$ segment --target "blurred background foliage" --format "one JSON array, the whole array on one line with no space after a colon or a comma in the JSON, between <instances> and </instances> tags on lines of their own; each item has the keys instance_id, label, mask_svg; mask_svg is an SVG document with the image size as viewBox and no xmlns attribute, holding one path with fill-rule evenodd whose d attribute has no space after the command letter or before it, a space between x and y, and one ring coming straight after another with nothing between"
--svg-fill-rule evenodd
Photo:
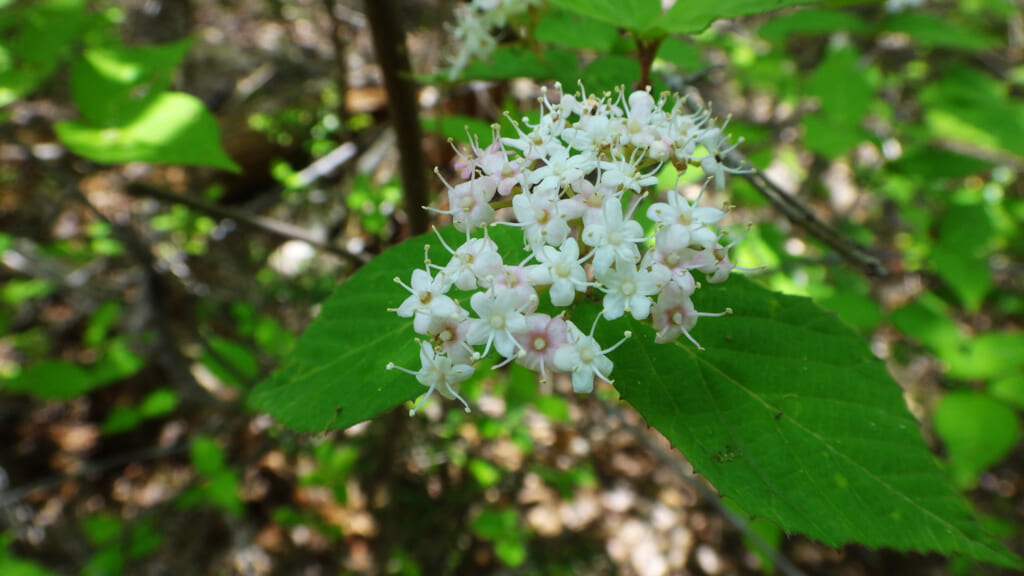
<instances>
[{"instance_id":1,"label":"blurred background foliage","mask_svg":"<svg viewBox=\"0 0 1024 576\"><path fill-rule=\"evenodd\" d=\"M411 421L402 412L335 433L296 437L244 408L246 395L287 353L323 298L364 260L409 235L391 123L362 4L345 0L162 1L158 0L0 0L0 546L0 575L58 574L759 574L800 570L809 574L995 574L971 562L848 547L836 552L729 509L657 434L617 409L613 391L584 398L538 386L526 370L480 371L464 394L479 409L468 415L432 404ZM669 36L659 45L651 79L654 92L695 86L729 124L751 161L852 239L870 248L891 274L867 278L782 217L741 177L711 199L736 205L732 225L755 224L735 253L740 266L765 268L747 274L775 290L812 297L861 333L890 367L937 457L992 530L1020 554L1024 549L1024 453L1020 445L1024 404L1024 7L1016 0L956 0L897 10L897 3L824 3L716 23L694 36ZM486 139L503 112L536 118L538 86L555 81L594 92L637 83L636 41L615 27L616 14L544 7L499 33L501 43L489 61L471 64L460 83L446 81L446 27L453 1L407 0L402 9L417 80L428 161L449 174L454 153L444 140ZM675 185L677 174L665 168L662 189Z\"/></svg>"}]
</instances>

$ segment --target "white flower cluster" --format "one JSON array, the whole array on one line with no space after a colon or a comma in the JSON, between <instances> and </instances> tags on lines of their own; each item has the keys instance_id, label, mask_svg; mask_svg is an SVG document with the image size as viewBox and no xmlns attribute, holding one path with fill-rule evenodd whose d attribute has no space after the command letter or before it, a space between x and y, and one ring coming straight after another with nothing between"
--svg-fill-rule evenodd
<instances>
[{"instance_id":1,"label":"white flower cluster","mask_svg":"<svg viewBox=\"0 0 1024 576\"><path fill-rule=\"evenodd\" d=\"M514 361L547 377L551 373L570 373L575 392L591 392L597 377L609 381L613 366L606 355L631 335L607 348L594 339L595 324L585 333L562 313L551 315L537 312L543 292L555 308L569 307L582 293L603 299L603 318L612 321L627 314L638 320L651 320L658 342L670 342L683 335L700 348L689 332L701 316L718 316L731 312L696 312L690 298L699 287L690 271L699 270L711 283L724 281L733 267L728 254L732 246L714 226L727 214L722 210L691 203L676 190L669 191L667 201L650 204L646 212L657 228L648 238L633 215L663 165L670 162L681 172L695 164L721 187L726 173L744 172L722 161L734 146L706 113L684 114L682 101L666 94L655 100L648 91L621 91L601 97L563 94L556 104L543 95L538 123L512 121L517 137L501 138L496 125L492 144L482 149L477 141L455 166L465 181L454 186L445 181L450 209L434 211L452 215L456 228L466 233L466 241L455 249L440 239L452 258L443 266L426 261L424 268L413 271L409 284L396 279L410 294L394 312L412 320L419 335L421 367L418 371L387 365L414 375L429 390L412 413L435 391L466 404L457 391L458 384L472 375L474 363L494 350L504 359L498 366ZM521 263L505 263L485 227L500 224L522 227L529 256ZM517 222L495 222L495 204L511 207ZM451 289L472 292L467 311L450 295ZM654 243L642 254L640 247Z\"/></svg>"},{"instance_id":2,"label":"white flower cluster","mask_svg":"<svg viewBox=\"0 0 1024 576\"><path fill-rule=\"evenodd\" d=\"M473 60L487 60L498 44L493 32L505 27L512 20L526 13L531 6L539 6L542 0L471 0L470 2L458 5L455 10L456 24L450 28L457 51L451 58L452 67L449 72L449 80L455 80L468 65Z\"/></svg>"}]
</instances>

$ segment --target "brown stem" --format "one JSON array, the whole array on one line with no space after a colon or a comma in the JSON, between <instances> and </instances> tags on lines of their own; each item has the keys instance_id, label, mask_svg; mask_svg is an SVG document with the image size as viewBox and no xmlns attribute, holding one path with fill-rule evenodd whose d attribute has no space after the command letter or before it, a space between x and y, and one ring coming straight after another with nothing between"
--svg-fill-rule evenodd
<instances>
[{"instance_id":1,"label":"brown stem","mask_svg":"<svg viewBox=\"0 0 1024 576\"><path fill-rule=\"evenodd\" d=\"M657 38L647 41L642 40L639 36L633 36L637 47L637 56L641 69L641 77L636 89L642 90L651 85L651 68L661 42L664 38Z\"/></svg>"},{"instance_id":2,"label":"brown stem","mask_svg":"<svg viewBox=\"0 0 1024 576\"><path fill-rule=\"evenodd\" d=\"M422 152L422 132L418 117L417 88L413 80L404 31L400 17L402 11L395 0L367 0L363 3L372 33L374 46L388 95L389 110L396 132L401 161L404 203L412 234L421 234L428 230L428 216L422 208L428 204L427 170Z\"/></svg>"}]
</instances>

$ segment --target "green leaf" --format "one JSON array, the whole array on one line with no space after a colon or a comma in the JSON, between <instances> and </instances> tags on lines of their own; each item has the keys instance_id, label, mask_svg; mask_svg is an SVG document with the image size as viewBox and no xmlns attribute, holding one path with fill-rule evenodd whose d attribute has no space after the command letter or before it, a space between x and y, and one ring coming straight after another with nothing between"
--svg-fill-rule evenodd
<instances>
[{"instance_id":1,"label":"green leaf","mask_svg":"<svg viewBox=\"0 0 1024 576\"><path fill-rule=\"evenodd\" d=\"M928 48L942 48L972 52L978 52L997 47L1002 43L999 38L968 28L956 24L947 18L918 11L910 11L889 16L882 27L885 32L901 32L909 35L916 44Z\"/></svg>"},{"instance_id":2,"label":"green leaf","mask_svg":"<svg viewBox=\"0 0 1024 576\"><path fill-rule=\"evenodd\" d=\"M504 538L499 540L495 544L495 556L506 565L512 567L516 567L521 565L525 561L527 552L524 540L522 539Z\"/></svg>"},{"instance_id":3,"label":"green leaf","mask_svg":"<svg viewBox=\"0 0 1024 576\"><path fill-rule=\"evenodd\" d=\"M1007 456L1020 440L1022 431L1019 420L1013 409L999 400L986 395L968 391L954 391L943 397L934 414L933 420L936 431L946 445L954 481L962 488L970 488L975 485L981 473Z\"/></svg>"},{"instance_id":4,"label":"green leaf","mask_svg":"<svg viewBox=\"0 0 1024 576\"><path fill-rule=\"evenodd\" d=\"M988 261L993 236L995 229L983 204L955 204L950 206L940 225L940 236L938 244L932 250L931 261L938 275L951 286L966 308L972 312L977 312L994 283Z\"/></svg>"},{"instance_id":5,"label":"green leaf","mask_svg":"<svg viewBox=\"0 0 1024 576\"><path fill-rule=\"evenodd\" d=\"M83 342L89 346L99 346L106 338L111 328L119 318L122 311L122 307L121 303L112 300L104 303L95 310L83 335Z\"/></svg>"},{"instance_id":6,"label":"green leaf","mask_svg":"<svg viewBox=\"0 0 1024 576\"><path fill-rule=\"evenodd\" d=\"M39 564L2 555L0 555L0 574L7 576L57 576L57 573L48 570Z\"/></svg>"},{"instance_id":7,"label":"green leaf","mask_svg":"<svg viewBox=\"0 0 1024 576\"><path fill-rule=\"evenodd\" d=\"M1000 378L1024 370L1024 356L1020 352L1024 347L1024 332L984 333L968 341L962 353L945 359L949 365L949 377L966 380Z\"/></svg>"},{"instance_id":8,"label":"green leaf","mask_svg":"<svg viewBox=\"0 0 1024 576\"><path fill-rule=\"evenodd\" d=\"M817 97L821 105L821 113L828 119L845 127L858 125L870 108L873 97L873 90L865 76L865 72L858 63L859 55L852 47L829 52L810 78L808 89L809 95Z\"/></svg>"},{"instance_id":9,"label":"green leaf","mask_svg":"<svg viewBox=\"0 0 1024 576\"><path fill-rule=\"evenodd\" d=\"M534 30L534 38L540 42L572 48L581 49L590 49L602 52L611 52L619 36L616 26L608 23L595 20L593 15L574 13L556 7L548 10L541 17Z\"/></svg>"},{"instance_id":10,"label":"green leaf","mask_svg":"<svg viewBox=\"0 0 1024 576\"><path fill-rule=\"evenodd\" d=\"M142 421L138 411L132 407L118 406L112 409L105 420L102 426L102 432L105 434L116 434L135 429Z\"/></svg>"},{"instance_id":11,"label":"green leaf","mask_svg":"<svg viewBox=\"0 0 1024 576\"><path fill-rule=\"evenodd\" d=\"M210 350L204 350L200 358L202 364L223 383L234 386L239 386L250 383L259 375L259 364L258 360L251 350L246 346L237 342L214 336L209 338L208 342Z\"/></svg>"},{"instance_id":12,"label":"green leaf","mask_svg":"<svg viewBox=\"0 0 1024 576\"><path fill-rule=\"evenodd\" d=\"M469 463L468 467L470 472L479 484L485 488L489 488L497 484L501 478L501 470L485 460L479 459L472 459Z\"/></svg>"},{"instance_id":13,"label":"green leaf","mask_svg":"<svg viewBox=\"0 0 1024 576\"><path fill-rule=\"evenodd\" d=\"M114 127L99 126L78 122L60 122L55 127L59 138L72 152L99 163L112 164L138 161L165 164L208 166L236 172L241 168L231 160L222 149L217 121L200 100L188 94L166 91L150 102L128 123Z\"/></svg>"},{"instance_id":14,"label":"green leaf","mask_svg":"<svg viewBox=\"0 0 1024 576\"><path fill-rule=\"evenodd\" d=\"M628 2L617 0L550 0L550 4L595 20L634 32L641 33L652 27L661 15L661 0L636 0Z\"/></svg>"},{"instance_id":15,"label":"green leaf","mask_svg":"<svg viewBox=\"0 0 1024 576\"><path fill-rule=\"evenodd\" d=\"M515 510L507 509L486 509L470 522L470 530L478 536L484 539L494 541L507 536L511 533L518 532L518 516Z\"/></svg>"},{"instance_id":16,"label":"green leaf","mask_svg":"<svg viewBox=\"0 0 1024 576\"><path fill-rule=\"evenodd\" d=\"M96 387L101 386L104 382L98 380L86 370L75 364L53 360L44 360L30 365L22 369L18 375L11 379L4 380L0 378L0 389L27 394L40 398L52 400L67 400L85 393Z\"/></svg>"},{"instance_id":17,"label":"green leaf","mask_svg":"<svg viewBox=\"0 0 1024 576\"><path fill-rule=\"evenodd\" d=\"M0 38L4 39L0 47L0 108L28 96L42 85L56 69L58 65L74 47L76 39L91 20L90 14L84 10L84 0L43 0L35 2L25 2L0 14Z\"/></svg>"},{"instance_id":18,"label":"green leaf","mask_svg":"<svg viewBox=\"0 0 1024 576\"><path fill-rule=\"evenodd\" d=\"M673 63L682 70L695 72L702 69L706 66L703 60L701 50L694 45L677 38L669 37L662 41L658 49L657 58Z\"/></svg>"},{"instance_id":19,"label":"green leaf","mask_svg":"<svg viewBox=\"0 0 1024 576\"><path fill-rule=\"evenodd\" d=\"M467 66L460 76L460 80L499 80L523 77L534 78L543 78L547 76L548 70L542 61L533 53L521 46L515 45L503 45L495 49L488 61L476 61Z\"/></svg>"},{"instance_id":20,"label":"green leaf","mask_svg":"<svg viewBox=\"0 0 1024 576\"><path fill-rule=\"evenodd\" d=\"M469 143L469 137L478 138L482 143L490 140L492 132L491 125L482 119L459 115L446 115L438 117L425 117L420 120L425 131L435 133L455 141Z\"/></svg>"},{"instance_id":21,"label":"green leaf","mask_svg":"<svg viewBox=\"0 0 1024 576\"><path fill-rule=\"evenodd\" d=\"M89 542L95 546L99 546L113 542L120 538L123 528L123 524L121 520L109 514L99 514L85 518L82 522L82 528Z\"/></svg>"},{"instance_id":22,"label":"green leaf","mask_svg":"<svg viewBox=\"0 0 1024 576\"><path fill-rule=\"evenodd\" d=\"M589 92L598 93L605 91L610 91L620 86L630 87L640 80L641 71L639 63L633 58L620 55L606 55L598 58L591 62L583 71L581 75L582 82Z\"/></svg>"},{"instance_id":23,"label":"green leaf","mask_svg":"<svg viewBox=\"0 0 1024 576\"><path fill-rule=\"evenodd\" d=\"M849 125L830 121L826 114L821 113L803 117L802 122L805 131L804 138L804 145L808 149L833 159L848 152L862 142L868 139L869 135L857 125Z\"/></svg>"},{"instance_id":24,"label":"green leaf","mask_svg":"<svg viewBox=\"0 0 1024 576\"><path fill-rule=\"evenodd\" d=\"M773 42L783 41L793 34L816 35L824 35L842 31L860 34L870 33L871 27L861 18L852 12L832 9L805 9L774 17L758 29L758 34L761 38Z\"/></svg>"},{"instance_id":25,"label":"green leaf","mask_svg":"<svg viewBox=\"0 0 1024 576\"><path fill-rule=\"evenodd\" d=\"M1024 374L1019 373L1010 375L992 382L989 386L988 390L992 397L997 398L1014 406L1019 410L1024 410Z\"/></svg>"},{"instance_id":26,"label":"green leaf","mask_svg":"<svg viewBox=\"0 0 1024 576\"><path fill-rule=\"evenodd\" d=\"M940 277L951 286L966 309L972 312L977 312L994 284L987 258L977 256L970 250L945 244L940 244L933 249L931 256L931 263Z\"/></svg>"},{"instance_id":27,"label":"green leaf","mask_svg":"<svg viewBox=\"0 0 1024 576\"><path fill-rule=\"evenodd\" d=\"M145 397L139 407L139 412L142 417L147 419L162 416L171 412L176 408L179 402L178 394L169 388L160 388L152 392Z\"/></svg>"},{"instance_id":28,"label":"green leaf","mask_svg":"<svg viewBox=\"0 0 1024 576\"><path fill-rule=\"evenodd\" d=\"M220 473L224 468L224 452L214 439L208 436L198 436L193 439L190 448L191 460L198 473L207 477L212 477Z\"/></svg>"},{"instance_id":29,"label":"green leaf","mask_svg":"<svg viewBox=\"0 0 1024 576\"><path fill-rule=\"evenodd\" d=\"M448 255L434 235L424 235L409 240L384 252L345 281L323 304L319 317L310 325L281 369L256 387L249 397L250 406L276 417L284 425L297 431L311 432L348 427L419 396L426 389L408 374L384 369L388 362L414 370L420 367L411 319L400 318L386 309L398 307L409 293L392 280L398 276L407 281L414 269L423 267L424 245L431 244L431 259L446 262ZM495 227L488 232L502 249L505 262L520 262L525 256L521 231L508 227ZM450 226L440 232L449 244L462 242L465 236Z\"/></svg>"},{"instance_id":30,"label":"green leaf","mask_svg":"<svg viewBox=\"0 0 1024 576\"><path fill-rule=\"evenodd\" d=\"M693 34L703 31L715 20L764 13L794 5L815 3L820 0L775 0L768 2L761 0L690 0L677 2L655 24L657 29L670 34Z\"/></svg>"},{"instance_id":31,"label":"green leaf","mask_svg":"<svg viewBox=\"0 0 1024 576\"><path fill-rule=\"evenodd\" d=\"M75 104L86 119L99 126L114 127L128 123L142 112L156 98L170 87L172 73L182 62L191 44L189 39L169 44L130 48L117 45L86 50L72 67L71 82L71 91Z\"/></svg>"},{"instance_id":32,"label":"green leaf","mask_svg":"<svg viewBox=\"0 0 1024 576\"><path fill-rule=\"evenodd\" d=\"M57 286L53 281L41 278L35 278L31 279L16 279L7 281L4 286L0 289L0 300L13 307L17 307L30 300L47 296L56 290Z\"/></svg>"},{"instance_id":33,"label":"green leaf","mask_svg":"<svg viewBox=\"0 0 1024 576\"><path fill-rule=\"evenodd\" d=\"M598 335L601 342L615 342L626 327L634 336L610 355L616 364L612 377L621 395L688 457L697 471L753 515L769 519L788 531L798 531L835 547L853 541L875 547L955 553L1006 566L1021 567L1024 563L981 530L965 502L937 467L902 399L901 391L861 337L808 300L770 292L741 277L733 276L727 283L703 287L694 299L698 310L713 312L732 307L733 315L701 321L693 334L707 350L698 351L682 338L671 344L654 344L651 328L634 321L599 324ZM573 322L588 324L581 308ZM597 315L597 304L591 304L589 317Z\"/></svg>"},{"instance_id":34,"label":"green leaf","mask_svg":"<svg viewBox=\"0 0 1024 576\"><path fill-rule=\"evenodd\" d=\"M953 64L940 80L929 83L919 94L919 99L925 110L925 123L933 138L959 141L969 146L993 150L1003 150L1024 157L1024 133L1016 127L1024 124L1024 104L1008 95L1008 84L993 78L980 70L960 64Z\"/></svg>"}]
</instances>

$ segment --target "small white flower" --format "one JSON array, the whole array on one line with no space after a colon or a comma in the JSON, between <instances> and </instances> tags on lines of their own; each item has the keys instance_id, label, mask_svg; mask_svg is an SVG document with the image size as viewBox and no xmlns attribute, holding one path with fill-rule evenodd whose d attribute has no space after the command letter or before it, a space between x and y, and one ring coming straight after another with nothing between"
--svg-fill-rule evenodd
<instances>
[{"instance_id":1,"label":"small white flower","mask_svg":"<svg viewBox=\"0 0 1024 576\"><path fill-rule=\"evenodd\" d=\"M484 238L470 238L467 230L467 239L465 243L454 251L439 234L435 227L435 232L443 246L452 256L447 265L442 268L443 274L452 281L455 287L461 290L472 290L479 286L489 287L491 278L502 273L504 267L501 257L497 251L497 246L486 234L486 228Z\"/></svg>"},{"instance_id":2,"label":"small white flower","mask_svg":"<svg viewBox=\"0 0 1024 576\"><path fill-rule=\"evenodd\" d=\"M698 349L703 350L702 346L693 338L689 331L695 326L699 317L721 316L732 313L731 308L721 313L711 313L697 312L685 288L674 282L668 282L651 312L654 327L657 332L656 342L663 343L675 340L680 334L684 334Z\"/></svg>"},{"instance_id":3,"label":"small white flower","mask_svg":"<svg viewBox=\"0 0 1024 576\"><path fill-rule=\"evenodd\" d=\"M545 246L534 254L540 263L530 267L530 280L536 284L541 285L551 284L550 297L553 306L567 306L574 302L576 291L583 292L592 284L587 282L587 275L581 264L587 259L579 257L579 246L574 238L567 238L563 244L561 250L552 246Z\"/></svg>"},{"instance_id":4,"label":"small white flower","mask_svg":"<svg viewBox=\"0 0 1024 576\"><path fill-rule=\"evenodd\" d=\"M703 194L704 188L691 205L677 190L669 190L666 203L659 202L653 204L648 208L647 216L660 226L669 226L675 224L690 227L712 226L718 223L725 215L724 211L711 207L697 206Z\"/></svg>"},{"instance_id":5,"label":"small white flower","mask_svg":"<svg viewBox=\"0 0 1024 576\"><path fill-rule=\"evenodd\" d=\"M472 366L464 364L454 364L445 354L436 354L432 346L427 342L420 342L420 349L421 369L415 372L411 370L397 366L393 363L388 363L385 369L392 370L396 369L415 376L418 381L428 388L427 392L409 413L411 417L436 390L446 398L459 400L464 406L466 412L470 411L468 404L458 393L453 386L469 378L475 370Z\"/></svg>"},{"instance_id":6,"label":"small white flower","mask_svg":"<svg viewBox=\"0 0 1024 576\"><path fill-rule=\"evenodd\" d=\"M557 194L552 193L524 192L513 197L513 209L519 223L524 229L524 237L531 249L536 251L545 245L561 245L566 239L570 232L567 216L559 212L560 205Z\"/></svg>"},{"instance_id":7,"label":"small white flower","mask_svg":"<svg viewBox=\"0 0 1024 576\"><path fill-rule=\"evenodd\" d=\"M599 223L587 225L583 230L582 239L584 244L595 248L593 264L596 271L608 269L617 257L634 262L639 261L640 255L637 243L644 241L643 230L639 223L631 219L632 211L624 218L621 204L617 197L606 197L603 208L603 220Z\"/></svg>"},{"instance_id":8,"label":"small white flower","mask_svg":"<svg viewBox=\"0 0 1024 576\"><path fill-rule=\"evenodd\" d=\"M555 356L558 350L568 342L568 335L566 323L559 315L553 318L544 314L532 314L526 318L527 330L516 337L525 351L525 355L518 359L518 363L530 369L540 371L542 382L547 380L547 370L560 371L555 364Z\"/></svg>"},{"instance_id":9,"label":"small white flower","mask_svg":"<svg viewBox=\"0 0 1024 576\"><path fill-rule=\"evenodd\" d=\"M610 348L603 350L593 337L593 326L590 334L584 334L570 320L567 324L568 342L559 348L555 355L555 365L562 371L571 372L574 391L578 393L589 393L593 391L595 376L611 383L609 376L613 369L613 363L605 356L620 345L632 335L628 330L624 334L624 338Z\"/></svg>"},{"instance_id":10,"label":"small white flower","mask_svg":"<svg viewBox=\"0 0 1024 576\"><path fill-rule=\"evenodd\" d=\"M615 261L615 267L599 271L595 268L595 275L605 293L603 314L606 319L613 320L621 317L628 311L635 320L641 320L649 316L651 302L649 296L657 294L669 279L668 270L663 267L656 270L646 269L638 269L634 262L618 257Z\"/></svg>"},{"instance_id":11,"label":"small white flower","mask_svg":"<svg viewBox=\"0 0 1024 576\"><path fill-rule=\"evenodd\" d=\"M496 193L498 180L490 176L473 177L470 181L459 184L453 187L440 175L440 171L435 168L435 172L442 180L448 189L449 204L450 210L442 210L429 207L423 207L431 211L451 215L456 228L461 231L468 231L493 222L495 213L494 209L489 203Z\"/></svg>"},{"instance_id":12,"label":"small white flower","mask_svg":"<svg viewBox=\"0 0 1024 576\"><path fill-rule=\"evenodd\" d=\"M526 323L523 311L528 305L520 302L515 290L501 289L486 293L478 292L471 296L471 306L479 318L468 320L470 326L466 340L473 345L486 345L482 356L487 356L492 345L505 358L515 356L517 350L525 352L515 339L515 335L526 332Z\"/></svg>"},{"instance_id":13,"label":"small white flower","mask_svg":"<svg viewBox=\"0 0 1024 576\"><path fill-rule=\"evenodd\" d=\"M403 318L414 317L414 329L417 333L425 334L433 317L440 317L445 318L457 316L460 308L451 298L446 295L450 285L443 273L439 273L433 278L427 270L418 269L413 271L410 286L404 283L397 277L393 280L411 293L397 309L388 309Z\"/></svg>"}]
</instances>

